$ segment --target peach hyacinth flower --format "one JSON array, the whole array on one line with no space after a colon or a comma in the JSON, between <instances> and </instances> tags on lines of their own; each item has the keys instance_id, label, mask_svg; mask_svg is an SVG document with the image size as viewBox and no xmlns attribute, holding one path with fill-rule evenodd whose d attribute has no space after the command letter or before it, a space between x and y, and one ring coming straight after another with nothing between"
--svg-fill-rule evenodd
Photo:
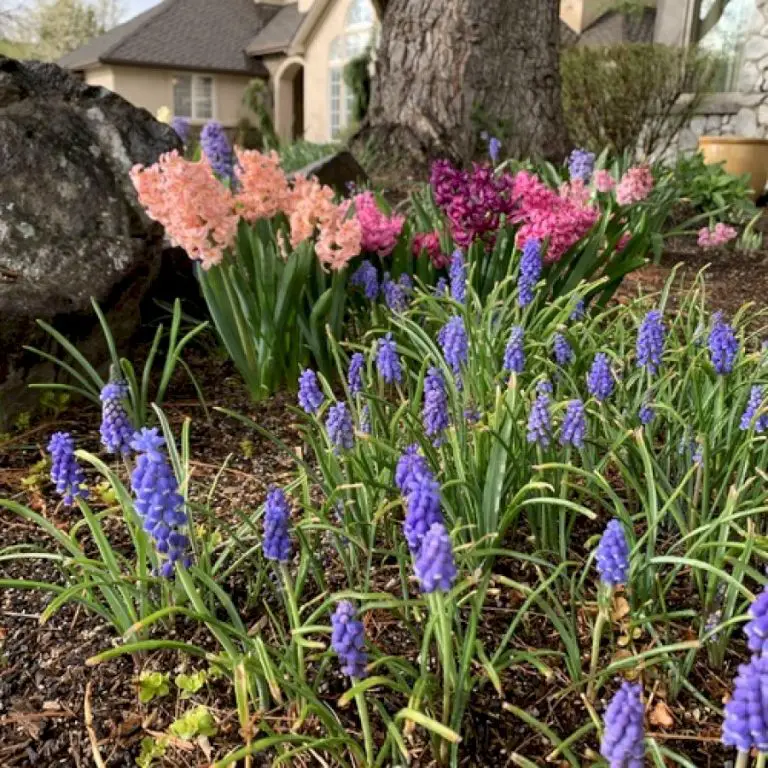
<instances>
[{"instance_id":1,"label":"peach hyacinth flower","mask_svg":"<svg viewBox=\"0 0 768 768\"><path fill-rule=\"evenodd\" d=\"M251 221L273 217L290 206L291 194L285 174L280 166L280 159L276 152L264 154L254 150L244 150L235 148L237 162L235 168L235 174L237 181L237 191L235 197L237 208L246 220Z\"/></svg>"}]
</instances>

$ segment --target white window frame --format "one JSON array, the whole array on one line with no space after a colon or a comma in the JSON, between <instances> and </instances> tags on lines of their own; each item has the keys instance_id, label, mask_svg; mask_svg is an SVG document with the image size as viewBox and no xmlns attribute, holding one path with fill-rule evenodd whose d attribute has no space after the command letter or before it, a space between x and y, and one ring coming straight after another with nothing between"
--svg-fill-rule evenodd
<instances>
[{"instance_id":1,"label":"white window frame","mask_svg":"<svg viewBox=\"0 0 768 768\"><path fill-rule=\"evenodd\" d=\"M369 33L369 43L376 41L377 18L371 0L367 0L372 10L372 23L349 23L349 15L356 0L352 0L346 8L344 27L343 31L331 41L328 58L328 92L327 96L328 114L328 136L331 141L336 140L350 123L352 106L351 101L351 95L347 93L347 87L344 77L344 69L347 63L359 53L349 56L347 49L347 36L362 33ZM331 110L333 81L331 72L338 69L341 73L340 90L340 108L337 127L335 123L332 108ZM332 50L338 42L340 55L332 56Z\"/></svg>"},{"instance_id":2,"label":"white window frame","mask_svg":"<svg viewBox=\"0 0 768 768\"><path fill-rule=\"evenodd\" d=\"M182 117L189 120L193 124L203 124L209 121L217 119L217 100L216 77L212 74L204 73L181 72L173 74L172 85L172 98L174 117ZM176 80L181 77L190 78L191 83L190 94L191 115L181 115L176 113L176 97L175 92L176 84ZM198 97L197 89L200 87L200 82L204 79L210 80L211 86L210 94L211 104L211 112L210 116L200 116L197 112L196 106Z\"/></svg>"}]
</instances>

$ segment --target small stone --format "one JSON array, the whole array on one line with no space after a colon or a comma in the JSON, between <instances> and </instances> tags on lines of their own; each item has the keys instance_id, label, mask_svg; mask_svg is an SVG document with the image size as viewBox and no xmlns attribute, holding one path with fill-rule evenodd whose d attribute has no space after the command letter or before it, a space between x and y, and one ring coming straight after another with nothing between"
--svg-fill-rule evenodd
<instances>
[{"instance_id":1,"label":"small stone","mask_svg":"<svg viewBox=\"0 0 768 768\"><path fill-rule=\"evenodd\" d=\"M679 138L679 146L681 151L684 151L694 149L698 146L698 137L690 128L686 128L681 130Z\"/></svg>"},{"instance_id":2,"label":"small stone","mask_svg":"<svg viewBox=\"0 0 768 768\"><path fill-rule=\"evenodd\" d=\"M768 38L766 37L756 35L748 39L747 43L744 47L744 58L749 61L759 60L768 55Z\"/></svg>"},{"instance_id":3,"label":"small stone","mask_svg":"<svg viewBox=\"0 0 768 768\"><path fill-rule=\"evenodd\" d=\"M744 107L739 110L734 121L734 130L736 135L747 138L757 137L757 121L756 110Z\"/></svg>"},{"instance_id":4,"label":"small stone","mask_svg":"<svg viewBox=\"0 0 768 768\"><path fill-rule=\"evenodd\" d=\"M690 130L698 137L704 134L706 123L706 118L703 116L698 116L691 119L689 126Z\"/></svg>"},{"instance_id":5,"label":"small stone","mask_svg":"<svg viewBox=\"0 0 768 768\"><path fill-rule=\"evenodd\" d=\"M756 90L762 78L762 73L757 63L748 61L743 66L739 77L738 86L739 90L743 92L751 92Z\"/></svg>"},{"instance_id":6,"label":"small stone","mask_svg":"<svg viewBox=\"0 0 768 768\"><path fill-rule=\"evenodd\" d=\"M768 125L768 104L764 104L759 107L758 112L758 123L761 125Z\"/></svg>"},{"instance_id":7,"label":"small stone","mask_svg":"<svg viewBox=\"0 0 768 768\"><path fill-rule=\"evenodd\" d=\"M718 135L721 129L722 123L722 118L718 115L709 115L706 120L705 131L706 135Z\"/></svg>"}]
</instances>

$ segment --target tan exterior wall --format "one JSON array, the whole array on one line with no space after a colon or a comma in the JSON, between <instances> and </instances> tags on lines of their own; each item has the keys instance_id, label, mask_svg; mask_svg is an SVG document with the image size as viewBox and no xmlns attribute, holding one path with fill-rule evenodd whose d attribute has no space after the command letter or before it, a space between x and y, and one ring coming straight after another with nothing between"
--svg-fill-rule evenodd
<instances>
[{"instance_id":1,"label":"tan exterior wall","mask_svg":"<svg viewBox=\"0 0 768 768\"><path fill-rule=\"evenodd\" d=\"M99 67L86 71L85 76L85 81L88 85L103 87L114 92L114 75L113 70L109 67Z\"/></svg>"},{"instance_id":2,"label":"tan exterior wall","mask_svg":"<svg viewBox=\"0 0 768 768\"><path fill-rule=\"evenodd\" d=\"M560 15L561 19L576 32L580 33L609 10L618 5L617 0L561 0ZM656 7L656 0L642 0L643 5ZM672 0L674 2L684 5L684 0Z\"/></svg>"},{"instance_id":3,"label":"tan exterior wall","mask_svg":"<svg viewBox=\"0 0 768 768\"><path fill-rule=\"evenodd\" d=\"M171 70L145 68L122 66L113 66L108 70L111 74L111 84L100 82L95 84L103 84L137 106L142 107L154 114L163 106L173 110L173 80L175 73ZM223 74L213 74L214 82L214 119L219 121L226 127L235 127L241 118L251 113L242 106L243 93L251 78L245 75ZM87 82L92 83L90 70L86 75ZM95 74L101 70L92 70Z\"/></svg>"},{"instance_id":4,"label":"tan exterior wall","mask_svg":"<svg viewBox=\"0 0 768 768\"><path fill-rule=\"evenodd\" d=\"M313 4L314 0L298 0L298 9L301 13L305 13L309 11L309 10Z\"/></svg>"},{"instance_id":5,"label":"tan exterior wall","mask_svg":"<svg viewBox=\"0 0 768 768\"><path fill-rule=\"evenodd\" d=\"M331 42L339 35L343 33L346 15L352 0L338 0L330 3L323 14L306 45L304 56L305 64L305 96L304 117L305 139L315 142L325 142L331 140L329 100L329 67Z\"/></svg>"}]
</instances>

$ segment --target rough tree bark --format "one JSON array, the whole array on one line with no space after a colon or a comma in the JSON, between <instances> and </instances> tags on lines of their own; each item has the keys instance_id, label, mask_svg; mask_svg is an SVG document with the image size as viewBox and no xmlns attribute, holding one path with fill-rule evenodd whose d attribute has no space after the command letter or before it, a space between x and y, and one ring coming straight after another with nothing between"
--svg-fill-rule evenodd
<instances>
[{"instance_id":1,"label":"rough tree bark","mask_svg":"<svg viewBox=\"0 0 768 768\"><path fill-rule=\"evenodd\" d=\"M377 51L372 97L368 114L355 140L358 147L372 140L388 156L399 155L421 164L438 154L465 161L473 156L481 128L504 127L505 151L516 155L538 155L561 160L566 148L566 134L560 95L559 56L559 0L378 0L383 14L380 44Z\"/></svg>"}]
</instances>

